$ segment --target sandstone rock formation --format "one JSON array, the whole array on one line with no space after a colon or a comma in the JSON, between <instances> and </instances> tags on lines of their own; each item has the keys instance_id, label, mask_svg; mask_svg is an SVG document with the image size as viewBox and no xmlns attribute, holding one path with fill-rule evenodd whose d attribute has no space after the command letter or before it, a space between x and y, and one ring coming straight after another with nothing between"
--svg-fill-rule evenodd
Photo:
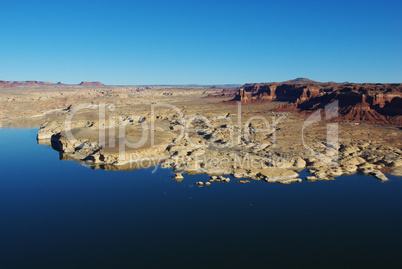
<instances>
[{"instance_id":1,"label":"sandstone rock formation","mask_svg":"<svg viewBox=\"0 0 402 269\"><path fill-rule=\"evenodd\" d=\"M295 80L281 83L264 83L246 84L236 92L236 96L228 103L240 102L243 104L248 104L277 101L288 102L277 107L276 111L290 111L306 113L323 108L334 101L338 101L338 117L333 121L360 122L384 124L402 125L402 84L378 84L366 83L362 84L350 83L333 83L335 82L324 83L316 82L306 79L299 78Z\"/></svg>"}]
</instances>

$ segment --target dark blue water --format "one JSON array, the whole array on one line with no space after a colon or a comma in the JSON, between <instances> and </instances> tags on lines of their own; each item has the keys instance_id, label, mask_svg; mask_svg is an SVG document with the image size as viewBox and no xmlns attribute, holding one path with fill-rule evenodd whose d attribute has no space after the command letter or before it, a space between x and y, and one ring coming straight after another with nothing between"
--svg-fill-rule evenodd
<instances>
[{"instance_id":1,"label":"dark blue water","mask_svg":"<svg viewBox=\"0 0 402 269\"><path fill-rule=\"evenodd\" d=\"M287 185L254 181L249 184L238 184L234 179L229 183L217 183L200 188L193 184L197 181L209 179L206 175L186 176L180 184L174 181L170 170L158 169L154 174L151 169L122 172L89 169L76 162L59 160L59 154L52 149L36 143L36 129L0 129L0 268L400 268L402 251L402 179L390 176L391 181L384 183L370 177L361 175L341 176L334 181L320 182L305 182Z\"/></svg>"}]
</instances>

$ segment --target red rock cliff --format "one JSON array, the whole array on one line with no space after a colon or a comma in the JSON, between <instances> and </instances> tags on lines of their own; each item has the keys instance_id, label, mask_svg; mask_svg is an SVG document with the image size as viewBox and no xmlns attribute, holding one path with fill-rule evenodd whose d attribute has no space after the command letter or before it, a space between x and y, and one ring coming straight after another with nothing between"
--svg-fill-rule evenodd
<instances>
[{"instance_id":1,"label":"red rock cliff","mask_svg":"<svg viewBox=\"0 0 402 269\"><path fill-rule=\"evenodd\" d=\"M234 98L229 103L240 102L244 104L249 104L265 102L278 101L288 102L288 105L282 105L277 109L283 111L287 110L292 111L307 112L322 108L334 101L338 101L339 106L338 108L339 116L337 120L343 121L364 122L373 123L402 125L402 84L380 84L366 83L362 84L350 83L333 83L335 82L322 83L304 79L279 83L266 83L246 84L238 90Z\"/></svg>"}]
</instances>

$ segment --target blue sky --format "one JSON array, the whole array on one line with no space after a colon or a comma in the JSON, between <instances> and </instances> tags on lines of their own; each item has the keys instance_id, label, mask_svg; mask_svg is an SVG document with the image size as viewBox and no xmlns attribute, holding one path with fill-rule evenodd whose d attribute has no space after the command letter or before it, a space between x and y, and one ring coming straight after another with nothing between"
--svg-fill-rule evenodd
<instances>
[{"instance_id":1,"label":"blue sky","mask_svg":"<svg viewBox=\"0 0 402 269\"><path fill-rule=\"evenodd\" d=\"M402 1L285 1L151 1L0 1L0 80L38 80L69 83L78 83L82 81L100 81L106 84L120 85L169 84L213 84L282 81L299 77L306 77L317 81L386 82L402 82Z\"/></svg>"}]
</instances>

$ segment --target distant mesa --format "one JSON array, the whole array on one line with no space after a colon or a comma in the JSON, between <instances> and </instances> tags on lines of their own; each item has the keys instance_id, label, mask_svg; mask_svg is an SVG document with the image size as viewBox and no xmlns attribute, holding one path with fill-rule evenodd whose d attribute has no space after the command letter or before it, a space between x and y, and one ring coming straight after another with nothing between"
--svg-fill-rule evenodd
<instances>
[{"instance_id":1,"label":"distant mesa","mask_svg":"<svg viewBox=\"0 0 402 269\"><path fill-rule=\"evenodd\" d=\"M84 86L104 86L104 84L101 84L103 83L97 81L93 82L82 81L79 85Z\"/></svg>"},{"instance_id":2,"label":"distant mesa","mask_svg":"<svg viewBox=\"0 0 402 269\"><path fill-rule=\"evenodd\" d=\"M282 82L285 83L318 83L315 81L311 80L307 78L297 78L295 79Z\"/></svg>"},{"instance_id":3,"label":"distant mesa","mask_svg":"<svg viewBox=\"0 0 402 269\"><path fill-rule=\"evenodd\" d=\"M0 80L0 87L8 88L22 86L37 86L56 85L67 85L69 84L64 84L60 82L55 83L51 82L41 81L8 81ZM84 81L77 85L84 86L103 86L105 85L100 82L94 81L96 82L90 82Z\"/></svg>"},{"instance_id":4,"label":"distant mesa","mask_svg":"<svg viewBox=\"0 0 402 269\"><path fill-rule=\"evenodd\" d=\"M0 81L0 87L7 87L24 86L30 86L41 85L39 86L48 85L53 85L55 84L51 82L39 81Z\"/></svg>"}]
</instances>

